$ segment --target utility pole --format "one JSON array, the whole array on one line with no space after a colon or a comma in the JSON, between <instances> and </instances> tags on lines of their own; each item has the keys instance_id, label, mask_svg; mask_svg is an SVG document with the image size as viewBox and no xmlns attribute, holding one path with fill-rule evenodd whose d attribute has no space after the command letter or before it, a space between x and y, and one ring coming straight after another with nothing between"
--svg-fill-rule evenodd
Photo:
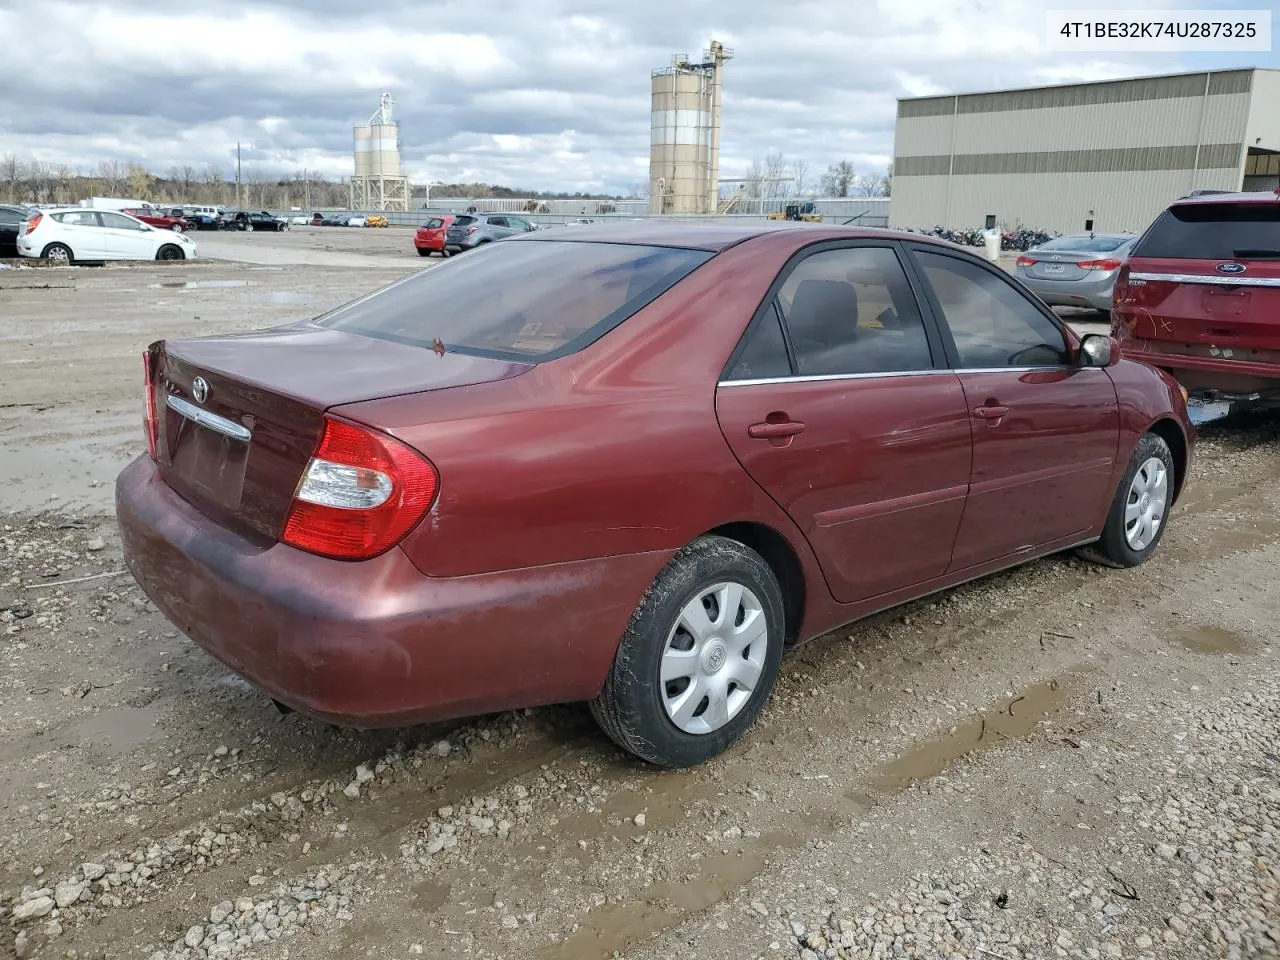
<instances>
[{"instance_id":1,"label":"utility pole","mask_svg":"<svg viewBox=\"0 0 1280 960\"><path fill-rule=\"evenodd\" d=\"M309 172L304 168L304 209L311 210L310 193L310 183Z\"/></svg>"},{"instance_id":2,"label":"utility pole","mask_svg":"<svg viewBox=\"0 0 1280 960\"><path fill-rule=\"evenodd\" d=\"M236 210L241 209L241 145L237 141L237 157L236 180Z\"/></svg>"}]
</instances>

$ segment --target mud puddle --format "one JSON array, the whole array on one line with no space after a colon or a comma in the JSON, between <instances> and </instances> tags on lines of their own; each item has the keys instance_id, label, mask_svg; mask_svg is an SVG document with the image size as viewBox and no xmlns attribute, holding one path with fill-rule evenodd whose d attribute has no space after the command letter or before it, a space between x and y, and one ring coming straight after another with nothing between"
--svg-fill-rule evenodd
<instances>
[{"instance_id":1,"label":"mud puddle","mask_svg":"<svg viewBox=\"0 0 1280 960\"><path fill-rule=\"evenodd\" d=\"M1243 636L1233 630L1205 625L1184 630L1173 635L1173 641L1184 648L1193 652L1210 655L1219 654L1243 654L1248 652L1249 644Z\"/></svg>"},{"instance_id":2,"label":"mud puddle","mask_svg":"<svg viewBox=\"0 0 1280 960\"><path fill-rule=\"evenodd\" d=\"M244 287L250 285L251 281L235 279L225 279L223 280L171 281L153 283L148 285L148 289L188 289L186 290Z\"/></svg>"},{"instance_id":3,"label":"mud puddle","mask_svg":"<svg viewBox=\"0 0 1280 960\"><path fill-rule=\"evenodd\" d=\"M75 734L85 741L102 746L113 752L123 752L142 744L154 734L159 716L159 710L154 705L140 708L121 706L102 710L75 726Z\"/></svg>"}]
</instances>

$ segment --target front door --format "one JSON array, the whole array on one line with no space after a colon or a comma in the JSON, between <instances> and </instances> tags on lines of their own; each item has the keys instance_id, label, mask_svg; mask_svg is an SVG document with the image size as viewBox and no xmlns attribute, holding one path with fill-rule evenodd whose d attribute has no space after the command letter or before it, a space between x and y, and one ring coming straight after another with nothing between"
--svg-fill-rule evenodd
<instances>
[{"instance_id":1,"label":"front door","mask_svg":"<svg viewBox=\"0 0 1280 960\"><path fill-rule=\"evenodd\" d=\"M1114 493L1110 486L1119 438L1118 402L1114 385L1105 369L1079 366L1060 323L1000 271L970 258L913 244L912 253L935 311L943 319L942 332L965 395L973 437L973 469L968 499L955 548L953 571L1030 551L1053 541L1082 535L1101 520Z\"/></svg>"},{"instance_id":2,"label":"front door","mask_svg":"<svg viewBox=\"0 0 1280 960\"><path fill-rule=\"evenodd\" d=\"M109 258L115 259L153 259L157 248L154 237L154 231L148 226L121 214L102 210L99 214L104 225Z\"/></svg>"},{"instance_id":3,"label":"front door","mask_svg":"<svg viewBox=\"0 0 1280 960\"><path fill-rule=\"evenodd\" d=\"M955 374L945 369L940 339L921 313L893 244L865 242L825 245L785 270L773 295L753 320L717 391L717 412L722 431L745 470L790 515L812 546L834 597L844 603L860 601L938 577L946 571L963 510L970 470L971 442L964 393Z\"/></svg>"}]
</instances>

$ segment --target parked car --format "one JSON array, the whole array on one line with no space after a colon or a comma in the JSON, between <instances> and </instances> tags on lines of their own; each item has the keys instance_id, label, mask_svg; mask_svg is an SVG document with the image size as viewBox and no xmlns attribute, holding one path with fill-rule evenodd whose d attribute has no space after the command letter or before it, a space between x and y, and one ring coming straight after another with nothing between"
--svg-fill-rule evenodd
<instances>
[{"instance_id":1,"label":"parked car","mask_svg":"<svg viewBox=\"0 0 1280 960\"><path fill-rule=\"evenodd\" d=\"M362 227L366 225L366 218L363 216L357 215L347 216L345 225L351 227Z\"/></svg>"},{"instance_id":2,"label":"parked car","mask_svg":"<svg viewBox=\"0 0 1280 960\"><path fill-rule=\"evenodd\" d=\"M159 229L121 212L76 207L47 210L29 219L20 227L17 245L20 256L39 258L71 264L80 261L135 260L183 260L196 258L196 245L185 235Z\"/></svg>"},{"instance_id":3,"label":"parked car","mask_svg":"<svg viewBox=\"0 0 1280 960\"><path fill-rule=\"evenodd\" d=\"M191 225L190 229L197 230L221 230L226 228L226 224L221 213L211 213L201 210L185 214L186 218Z\"/></svg>"},{"instance_id":4,"label":"parked car","mask_svg":"<svg viewBox=\"0 0 1280 960\"><path fill-rule=\"evenodd\" d=\"M1280 227L1280 196L1269 193L1214 194L1178 200L1159 216L1137 242L1117 281L1112 330L1126 356L1171 372L1194 395L1208 399L1280 401Z\"/></svg>"},{"instance_id":5,"label":"parked car","mask_svg":"<svg viewBox=\"0 0 1280 960\"><path fill-rule=\"evenodd\" d=\"M17 239L20 226L30 215L26 208L13 205L0 205L0 258L18 258Z\"/></svg>"},{"instance_id":6,"label":"parked car","mask_svg":"<svg viewBox=\"0 0 1280 960\"><path fill-rule=\"evenodd\" d=\"M121 211L152 226L181 233L191 228L190 222L179 212L175 215L173 211L165 211L158 208L136 208L123 211Z\"/></svg>"},{"instance_id":7,"label":"parked car","mask_svg":"<svg viewBox=\"0 0 1280 960\"><path fill-rule=\"evenodd\" d=\"M527 232L533 232L537 229L531 222L521 217L509 214L466 214L457 216L446 232L446 252L453 253L468 250L491 242Z\"/></svg>"},{"instance_id":8,"label":"parked car","mask_svg":"<svg viewBox=\"0 0 1280 960\"><path fill-rule=\"evenodd\" d=\"M1049 305L1084 307L1109 312L1112 304L1112 292L1119 269L1138 238L1136 234L1087 234L1060 235L1017 256L1014 275Z\"/></svg>"},{"instance_id":9,"label":"parked car","mask_svg":"<svg viewBox=\"0 0 1280 960\"><path fill-rule=\"evenodd\" d=\"M280 232L287 231L290 227L288 220L273 215L266 211L254 212L238 211L227 221L227 229L252 232L257 231L267 231Z\"/></svg>"},{"instance_id":10,"label":"parked car","mask_svg":"<svg viewBox=\"0 0 1280 960\"><path fill-rule=\"evenodd\" d=\"M370 215L364 219L364 227L384 228L389 226L389 220L384 216L376 215Z\"/></svg>"},{"instance_id":11,"label":"parked car","mask_svg":"<svg viewBox=\"0 0 1280 960\"><path fill-rule=\"evenodd\" d=\"M445 256L445 241L446 231L455 218L453 214L442 214L429 217L415 232L414 245L419 255L424 257L429 256L433 251Z\"/></svg>"},{"instance_id":12,"label":"parked car","mask_svg":"<svg viewBox=\"0 0 1280 960\"><path fill-rule=\"evenodd\" d=\"M127 567L154 603L206 650L281 703L345 725L384 726L586 699L605 732L626 749L659 766L682 767L718 754L745 732L768 698L785 648L877 611L1046 554L1082 546L1108 565L1137 566L1154 552L1189 471L1195 435L1178 385L1155 368L1122 360L1108 335L1080 337L1003 270L941 241L886 231L757 221L753 223L613 223L577 233L533 231L407 278L315 318L256 333L154 342L144 354L147 450L118 476L115 501Z\"/></svg>"},{"instance_id":13,"label":"parked car","mask_svg":"<svg viewBox=\"0 0 1280 960\"><path fill-rule=\"evenodd\" d=\"M344 213L335 213L327 215L317 213L313 215L312 224L318 226L349 226L351 218Z\"/></svg>"}]
</instances>

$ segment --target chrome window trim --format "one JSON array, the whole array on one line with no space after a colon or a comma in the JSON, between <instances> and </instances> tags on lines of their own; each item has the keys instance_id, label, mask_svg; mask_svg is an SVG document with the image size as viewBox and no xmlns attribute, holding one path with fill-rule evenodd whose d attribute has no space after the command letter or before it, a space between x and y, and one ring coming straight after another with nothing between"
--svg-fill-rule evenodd
<instances>
[{"instance_id":1,"label":"chrome window trim","mask_svg":"<svg viewBox=\"0 0 1280 960\"><path fill-rule=\"evenodd\" d=\"M1129 280L1158 281L1180 283L1194 283L1210 285L1224 285L1266 287L1280 287L1280 277L1242 277L1238 275L1220 274L1212 276L1145 272L1134 272L1129 275Z\"/></svg>"},{"instance_id":2,"label":"chrome window trim","mask_svg":"<svg viewBox=\"0 0 1280 960\"><path fill-rule=\"evenodd\" d=\"M238 441L247 443L251 440L252 432L242 425L203 409L179 397L169 394L166 398L166 406L185 418L225 436Z\"/></svg>"},{"instance_id":3,"label":"chrome window trim","mask_svg":"<svg viewBox=\"0 0 1280 960\"><path fill-rule=\"evenodd\" d=\"M895 371L826 375L804 375L719 381L717 387L751 386L780 383L824 382L854 380L915 377L945 374L979 374L1045 372L1099 370L1104 368L1093 366L1046 365L1040 366L998 367L988 368L946 368L911 371Z\"/></svg>"}]
</instances>

